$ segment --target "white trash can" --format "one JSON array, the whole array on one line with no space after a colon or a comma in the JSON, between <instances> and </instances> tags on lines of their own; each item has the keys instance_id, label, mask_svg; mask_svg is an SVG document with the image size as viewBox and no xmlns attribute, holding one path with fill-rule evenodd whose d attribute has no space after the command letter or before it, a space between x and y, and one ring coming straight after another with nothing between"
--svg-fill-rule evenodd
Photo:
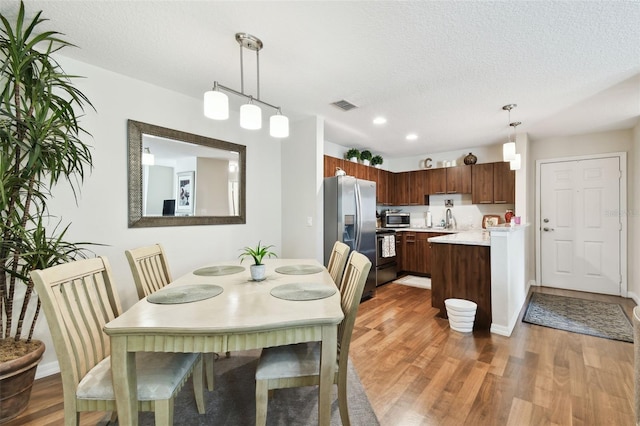
<instances>
[{"instance_id":1,"label":"white trash can","mask_svg":"<svg viewBox=\"0 0 640 426\"><path fill-rule=\"evenodd\" d=\"M462 299L446 299L445 304L449 320L450 328L456 331L465 333L472 332L477 308L477 304L471 301Z\"/></svg>"}]
</instances>

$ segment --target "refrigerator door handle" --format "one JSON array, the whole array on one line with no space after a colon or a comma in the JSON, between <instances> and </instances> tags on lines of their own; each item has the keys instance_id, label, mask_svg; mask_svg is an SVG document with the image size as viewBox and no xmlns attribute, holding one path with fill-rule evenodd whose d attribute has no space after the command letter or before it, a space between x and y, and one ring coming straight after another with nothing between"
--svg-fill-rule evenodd
<instances>
[{"instance_id":1,"label":"refrigerator door handle","mask_svg":"<svg viewBox=\"0 0 640 426\"><path fill-rule=\"evenodd\" d=\"M356 224L355 249L357 251L361 251L362 227L361 196L360 189L357 180L354 187L355 191L356 215Z\"/></svg>"}]
</instances>

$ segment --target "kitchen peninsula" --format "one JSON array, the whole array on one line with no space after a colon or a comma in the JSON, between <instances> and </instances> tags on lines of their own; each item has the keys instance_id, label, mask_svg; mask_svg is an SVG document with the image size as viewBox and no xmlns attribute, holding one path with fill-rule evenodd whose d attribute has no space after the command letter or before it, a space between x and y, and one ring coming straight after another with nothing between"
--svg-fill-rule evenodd
<instances>
[{"instance_id":1,"label":"kitchen peninsula","mask_svg":"<svg viewBox=\"0 0 640 426\"><path fill-rule=\"evenodd\" d=\"M432 306L440 309L440 315L446 318L445 300L449 298L459 298L473 301L478 305L473 329L489 329L493 333L510 336L526 298L528 290L524 272L524 230L527 225L488 227L485 231L469 231L429 238L431 245Z\"/></svg>"}]
</instances>

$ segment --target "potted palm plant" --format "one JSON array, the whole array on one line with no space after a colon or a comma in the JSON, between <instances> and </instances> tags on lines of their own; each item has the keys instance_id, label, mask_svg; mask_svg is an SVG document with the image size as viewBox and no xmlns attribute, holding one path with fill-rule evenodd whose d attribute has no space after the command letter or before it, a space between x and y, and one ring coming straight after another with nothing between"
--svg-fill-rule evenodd
<instances>
[{"instance_id":1,"label":"potted palm plant","mask_svg":"<svg viewBox=\"0 0 640 426\"><path fill-rule=\"evenodd\" d=\"M47 201L51 197L50 188L62 181L67 181L76 192L92 162L89 146L79 140L84 131L79 125L77 115L90 102L72 83L73 76L66 74L51 55L69 45L55 31L46 31L38 26L44 21L39 11L31 21L26 19L25 7L21 2L15 24L0 14L0 97L0 171L2 182L0 188L0 336L0 423L16 416L27 407L35 371L44 351L44 344L32 338L41 305L34 295L30 271L68 261L83 255L78 243L69 243L63 240L69 225L59 230L59 222L47 215ZM49 222L55 223L48 229Z\"/></svg>"},{"instance_id":2,"label":"potted palm plant","mask_svg":"<svg viewBox=\"0 0 640 426\"><path fill-rule=\"evenodd\" d=\"M242 262L246 257L250 257L254 260L254 264L250 266L250 271L253 281L263 281L266 277L265 271L267 266L262 263L264 257L276 257L278 256L273 252L269 249L275 246L271 245L261 245L260 240L256 247L244 247L241 254L239 256Z\"/></svg>"}]
</instances>

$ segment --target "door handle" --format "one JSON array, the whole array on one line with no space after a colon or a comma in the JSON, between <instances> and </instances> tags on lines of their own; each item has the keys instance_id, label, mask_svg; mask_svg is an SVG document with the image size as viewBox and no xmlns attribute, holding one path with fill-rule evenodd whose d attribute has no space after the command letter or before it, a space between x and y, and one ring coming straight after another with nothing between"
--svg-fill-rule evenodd
<instances>
[{"instance_id":1,"label":"door handle","mask_svg":"<svg viewBox=\"0 0 640 426\"><path fill-rule=\"evenodd\" d=\"M554 231L554 229L552 228L545 227L542 229L546 232Z\"/></svg>"}]
</instances>

